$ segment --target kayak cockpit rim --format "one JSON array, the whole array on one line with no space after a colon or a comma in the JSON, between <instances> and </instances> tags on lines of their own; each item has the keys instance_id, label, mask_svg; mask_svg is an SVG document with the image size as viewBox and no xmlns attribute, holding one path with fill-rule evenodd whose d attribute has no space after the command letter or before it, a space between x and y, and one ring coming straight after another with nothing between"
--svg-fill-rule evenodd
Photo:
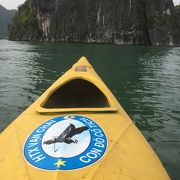
<instances>
[{"instance_id":1,"label":"kayak cockpit rim","mask_svg":"<svg viewBox=\"0 0 180 180\"><path fill-rule=\"evenodd\" d=\"M91 112L89 111L96 112L104 112L109 111L113 112L118 110L105 88L102 86L95 80L92 82L89 78L83 77L72 77L60 84L62 85L57 86L52 89L49 89L49 90L45 96L36 110L37 112L42 113L48 113L69 112Z\"/></svg>"}]
</instances>

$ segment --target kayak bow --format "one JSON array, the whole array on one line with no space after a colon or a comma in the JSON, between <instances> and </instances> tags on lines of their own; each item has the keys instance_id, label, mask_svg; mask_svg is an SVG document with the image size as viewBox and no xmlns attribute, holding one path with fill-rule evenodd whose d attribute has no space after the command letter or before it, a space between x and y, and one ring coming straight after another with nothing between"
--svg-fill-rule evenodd
<instances>
[{"instance_id":1,"label":"kayak bow","mask_svg":"<svg viewBox=\"0 0 180 180\"><path fill-rule=\"evenodd\" d=\"M0 138L0 174L1 180L23 179L27 180L31 179L34 180L41 179L45 180L68 179L89 179L98 179L117 180L122 179L163 180L170 179L157 156L135 125L113 95L94 70L85 57L82 57L78 62L49 88L28 108L1 133Z\"/></svg>"}]
</instances>

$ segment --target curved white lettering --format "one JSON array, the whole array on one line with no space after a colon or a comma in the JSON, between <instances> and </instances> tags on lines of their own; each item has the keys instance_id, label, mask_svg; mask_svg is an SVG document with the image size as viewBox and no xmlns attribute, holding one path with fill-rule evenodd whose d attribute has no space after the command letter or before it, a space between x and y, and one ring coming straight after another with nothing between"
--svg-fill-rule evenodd
<instances>
[{"instance_id":1,"label":"curved white lettering","mask_svg":"<svg viewBox=\"0 0 180 180\"><path fill-rule=\"evenodd\" d=\"M80 162L81 161L85 163L87 163L91 162L91 159L90 159L85 156L81 156L80 158Z\"/></svg>"}]
</instances>

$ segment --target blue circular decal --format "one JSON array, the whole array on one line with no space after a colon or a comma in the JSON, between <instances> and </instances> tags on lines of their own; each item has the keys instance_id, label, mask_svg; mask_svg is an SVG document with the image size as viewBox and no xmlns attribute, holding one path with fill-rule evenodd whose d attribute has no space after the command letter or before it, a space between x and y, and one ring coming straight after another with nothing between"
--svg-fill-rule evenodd
<instances>
[{"instance_id":1,"label":"blue circular decal","mask_svg":"<svg viewBox=\"0 0 180 180\"><path fill-rule=\"evenodd\" d=\"M30 135L25 144L24 149L24 156L27 161L32 165L38 168L48 170L72 170L82 168L90 165L94 163L100 159L106 151L107 145L107 141L106 136L100 126L90 119L85 117L79 116L62 116L49 120L40 126Z\"/></svg>"}]
</instances>

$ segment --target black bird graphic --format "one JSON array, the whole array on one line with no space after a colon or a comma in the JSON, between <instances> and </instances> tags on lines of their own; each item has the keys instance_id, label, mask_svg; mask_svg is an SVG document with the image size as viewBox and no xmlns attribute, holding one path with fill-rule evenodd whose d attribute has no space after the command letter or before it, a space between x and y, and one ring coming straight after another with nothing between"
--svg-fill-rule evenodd
<instances>
[{"instance_id":1,"label":"black bird graphic","mask_svg":"<svg viewBox=\"0 0 180 180\"><path fill-rule=\"evenodd\" d=\"M79 134L80 134L85 131L89 129L85 126L81 126L83 127L76 128L75 125L71 124L56 138L53 138L49 140L43 142L43 144L50 145L50 144L54 144L54 149L55 153L57 150L55 150L55 143L63 143L63 142L67 144L76 143L78 143L78 140L72 140L71 138L76 135Z\"/></svg>"}]
</instances>

